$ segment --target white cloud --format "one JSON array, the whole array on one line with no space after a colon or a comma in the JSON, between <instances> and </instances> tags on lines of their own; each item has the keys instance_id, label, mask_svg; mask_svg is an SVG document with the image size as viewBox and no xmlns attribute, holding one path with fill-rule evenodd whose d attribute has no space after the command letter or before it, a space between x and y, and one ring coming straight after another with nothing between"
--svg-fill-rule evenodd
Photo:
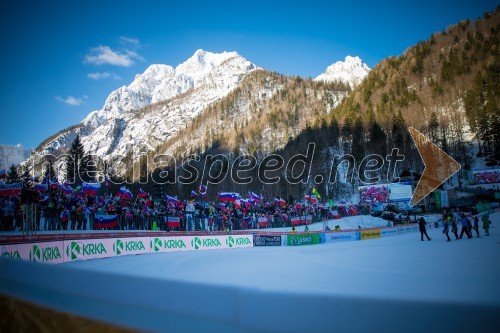
<instances>
[{"instance_id":1,"label":"white cloud","mask_svg":"<svg viewBox=\"0 0 500 333\"><path fill-rule=\"evenodd\" d=\"M77 98L72 96L69 96L65 98L59 97L61 96L56 96L55 99L60 102L70 106L79 106L83 104L84 104L84 99L85 101L88 97L89 96L85 95L81 98Z\"/></svg>"},{"instance_id":2,"label":"white cloud","mask_svg":"<svg viewBox=\"0 0 500 333\"><path fill-rule=\"evenodd\" d=\"M88 73L87 75L90 79L97 80L106 79L110 78L116 80L121 80L121 77L114 73L106 72L98 72L94 73Z\"/></svg>"},{"instance_id":3,"label":"white cloud","mask_svg":"<svg viewBox=\"0 0 500 333\"><path fill-rule=\"evenodd\" d=\"M120 44L137 48L141 47L140 46L140 40L136 38L133 38L124 36L120 36L119 40Z\"/></svg>"},{"instance_id":4,"label":"white cloud","mask_svg":"<svg viewBox=\"0 0 500 333\"><path fill-rule=\"evenodd\" d=\"M125 52L121 52L112 50L109 46L101 46L91 49L91 52L85 58L85 62L91 64L100 65L107 64L117 66L130 67L134 63L134 59L143 61L143 58L135 52L129 50L125 50Z\"/></svg>"}]
</instances>

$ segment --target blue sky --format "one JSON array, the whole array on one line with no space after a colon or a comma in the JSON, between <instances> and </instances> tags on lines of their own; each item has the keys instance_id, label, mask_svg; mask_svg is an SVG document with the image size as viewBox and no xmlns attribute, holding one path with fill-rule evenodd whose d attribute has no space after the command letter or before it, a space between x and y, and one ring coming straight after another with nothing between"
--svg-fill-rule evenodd
<instances>
[{"instance_id":1,"label":"blue sky","mask_svg":"<svg viewBox=\"0 0 500 333\"><path fill-rule=\"evenodd\" d=\"M320 1L177 1L28 1L20 0L3 3L0 13L0 72L2 76L2 87L0 91L0 144L22 144L26 147L36 147L42 140L64 128L79 123L89 112L101 108L110 92L131 82L137 73L142 73L150 64L159 63L175 66L184 61L200 48L212 52L235 51L259 66L285 74L313 77L323 72L327 66L349 55L357 55L371 67L387 56L402 54L406 48L463 19L475 19L487 11L494 11L497 2L489 0L463 1Z\"/></svg>"}]
</instances>

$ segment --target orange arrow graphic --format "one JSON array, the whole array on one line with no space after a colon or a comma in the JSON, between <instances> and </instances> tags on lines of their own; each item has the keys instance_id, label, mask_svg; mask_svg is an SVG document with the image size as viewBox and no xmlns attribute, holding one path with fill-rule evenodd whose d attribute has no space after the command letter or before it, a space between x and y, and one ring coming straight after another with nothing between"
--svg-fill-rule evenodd
<instances>
[{"instance_id":1,"label":"orange arrow graphic","mask_svg":"<svg viewBox=\"0 0 500 333\"><path fill-rule=\"evenodd\" d=\"M411 208L423 199L435 189L456 173L461 168L460 164L443 151L433 143L425 136L413 127L409 127L409 131L417 148L425 166L424 171L417 185L410 202Z\"/></svg>"}]
</instances>

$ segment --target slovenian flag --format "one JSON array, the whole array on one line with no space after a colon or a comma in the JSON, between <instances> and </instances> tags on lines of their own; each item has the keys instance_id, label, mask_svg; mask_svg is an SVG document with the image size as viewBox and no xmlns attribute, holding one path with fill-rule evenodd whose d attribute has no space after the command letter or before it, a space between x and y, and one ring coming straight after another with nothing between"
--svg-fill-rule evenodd
<instances>
[{"instance_id":1,"label":"slovenian flag","mask_svg":"<svg viewBox=\"0 0 500 333\"><path fill-rule=\"evenodd\" d=\"M316 195L311 195L310 198L310 202L313 204L319 203L318 202L317 198L318 199Z\"/></svg>"},{"instance_id":2,"label":"slovenian flag","mask_svg":"<svg viewBox=\"0 0 500 333\"><path fill-rule=\"evenodd\" d=\"M124 186L122 186L117 193L117 196L123 199L128 199L129 201L132 197L133 196L131 192Z\"/></svg>"},{"instance_id":3,"label":"slovenian flag","mask_svg":"<svg viewBox=\"0 0 500 333\"><path fill-rule=\"evenodd\" d=\"M94 229L97 230L105 228L112 228L118 226L118 215L107 215L95 214L94 225Z\"/></svg>"},{"instance_id":4,"label":"slovenian flag","mask_svg":"<svg viewBox=\"0 0 500 333\"><path fill-rule=\"evenodd\" d=\"M174 204L176 204L176 205L180 203L180 201L176 198L178 197L171 197L173 196L166 195L167 202Z\"/></svg>"},{"instance_id":5,"label":"slovenian flag","mask_svg":"<svg viewBox=\"0 0 500 333\"><path fill-rule=\"evenodd\" d=\"M286 203L284 199L280 198L274 198L274 204L277 205L284 207L286 206Z\"/></svg>"},{"instance_id":6,"label":"slovenian flag","mask_svg":"<svg viewBox=\"0 0 500 333\"><path fill-rule=\"evenodd\" d=\"M8 197L12 196L16 197L20 195L21 195L22 190L23 186L23 182L14 183L10 184L6 184L2 182L0 182L0 196L4 196Z\"/></svg>"},{"instance_id":7,"label":"slovenian flag","mask_svg":"<svg viewBox=\"0 0 500 333\"><path fill-rule=\"evenodd\" d=\"M258 203L260 203L261 199L258 195L253 192L249 192L249 198L255 202Z\"/></svg>"},{"instance_id":8,"label":"slovenian flag","mask_svg":"<svg viewBox=\"0 0 500 333\"><path fill-rule=\"evenodd\" d=\"M146 192L141 189L143 188L140 188L139 191L138 197L141 198L145 198L149 197L149 193Z\"/></svg>"},{"instance_id":9,"label":"slovenian flag","mask_svg":"<svg viewBox=\"0 0 500 333\"><path fill-rule=\"evenodd\" d=\"M203 198L206 198L207 194L206 191L207 193L207 186L203 185L201 185L198 187L198 191Z\"/></svg>"},{"instance_id":10,"label":"slovenian flag","mask_svg":"<svg viewBox=\"0 0 500 333\"><path fill-rule=\"evenodd\" d=\"M42 183L38 183L34 185L34 190L40 192L44 192L48 190L48 188L47 184Z\"/></svg>"},{"instance_id":11,"label":"slovenian flag","mask_svg":"<svg viewBox=\"0 0 500 333\"><path fill-rule=\"evenodd\" d=\"M197 197L197 195L198 195L196 191L192 190L190 194L190 197L193 198Z\"/></svg>"},{"instance_id":12,"label":"slovenian flag","mask_svg":"<svg viewBox=\"0 0 500 333\"><path fill-rule=\"evenodd\" d=\"M58 189L59 187L59 183L57 178L55 178L50 181L50 183L49 188L54 189Z\"/></svg>"},{"instance_id":13,"label":"slovenian flag","mask_svg":"<svg viewBox=\"0 0 500 333\"><path fill-rule=\"evenodd\" d=\"M238 193L230 192L220 192L218 195L218 200L220 201L222 201L237 202L235 201L241 198L239 194Z\"/></svg>"},{"instance_id":14,"label":"slovenian flag","mask_svg":"<svg viewBox=\"0 0 500 333\"><path fill-rule=\"evenodd\" d=\"M83 194L88 195L96 195L99 188L100 188L100 184L98 183L89 183L83 182L82 185Z\"/></svg>"},{"instance_id":15,"label":"slovenian flag","mask_svg":"<svg viewBox=\"0 0 500 333\"><path fill-rule=\"evenodd\" d=\"M58 189L59 187L59 190L68 195L72 194L74 191L74 190L70 185L65 182L64 184L59 184Z\"/></svg>"}]
</instances>

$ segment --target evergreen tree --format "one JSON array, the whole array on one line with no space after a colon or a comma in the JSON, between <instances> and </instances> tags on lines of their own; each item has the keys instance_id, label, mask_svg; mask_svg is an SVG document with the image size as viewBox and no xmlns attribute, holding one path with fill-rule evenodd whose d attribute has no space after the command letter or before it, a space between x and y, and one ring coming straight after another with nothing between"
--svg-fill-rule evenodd
<instances>
[{"instance_id":1,"label":"evergreen tree","mask_svg":"<svg viewBox=\"0 0 500 333\"><path fill-rule=\"evenodd\" d=\"M6 182L9 183L16 183L21 181L21 179L17 170L17 168L13 163L7 172Z\"/></svg>"},{"instance_id":2,"label":"evergreen tree","mask_svg":"<svg viewBox=\"0 0 500 333\"><path fill-rule=\"evenodd\" d=\"M23 187L26 189L32 189L33 187L33 181L31 176L27 168L26 167L22 173L21 177L20 177L24 184Z\"/></svg>"},{"instance_id":3,"label":"evergreen tree","mask_svg":"<svg viewBox=\"0 0 500 333\"><path fill-rule=\"evenodd\" d=\"M434 111L433 111L430 118L429 123L427 127L428 131L428 136L431 142L436 143L438 142L439 124L436 112Z\"/></svg>"},{"instance_id":4,"label":"evergreen tree","mask_svg":"<svg viewBox=\"0 0 500 333\"><path fill-rule=\"evenodd\" d=\"M378 154L384 158L387 154L387 136L380 125L375 121L371 124L370 133L370 142L369 147L372 153Z\"/></svg>"},{"instance_id":5,"label":"evergreen tree","mask_svg":"<svg viewBox=\"0 0 500 333\"><path fill-rule=\"evenodd\" d=\"M48 178L49 181L57 176L54 170L52 161L48 161L46 162L45 163L45 168L43 174L43 180L41 180L45 182Z\"/></svg>"},{"instance_id":6,"label":"evergreen tree","mask_svg":"<svg viewBox=\"0 0 500 333\"><path fill-rule=\"evenodd\" d=\"M68 156L66 160L66 181L69 183L77 183L81 181L81 176L87 180L87 165L89 161L89 157L85 155L83 144L81 143L79 135L77 135L74 140L68 153Z\"/></svg>"}]
</instances>

